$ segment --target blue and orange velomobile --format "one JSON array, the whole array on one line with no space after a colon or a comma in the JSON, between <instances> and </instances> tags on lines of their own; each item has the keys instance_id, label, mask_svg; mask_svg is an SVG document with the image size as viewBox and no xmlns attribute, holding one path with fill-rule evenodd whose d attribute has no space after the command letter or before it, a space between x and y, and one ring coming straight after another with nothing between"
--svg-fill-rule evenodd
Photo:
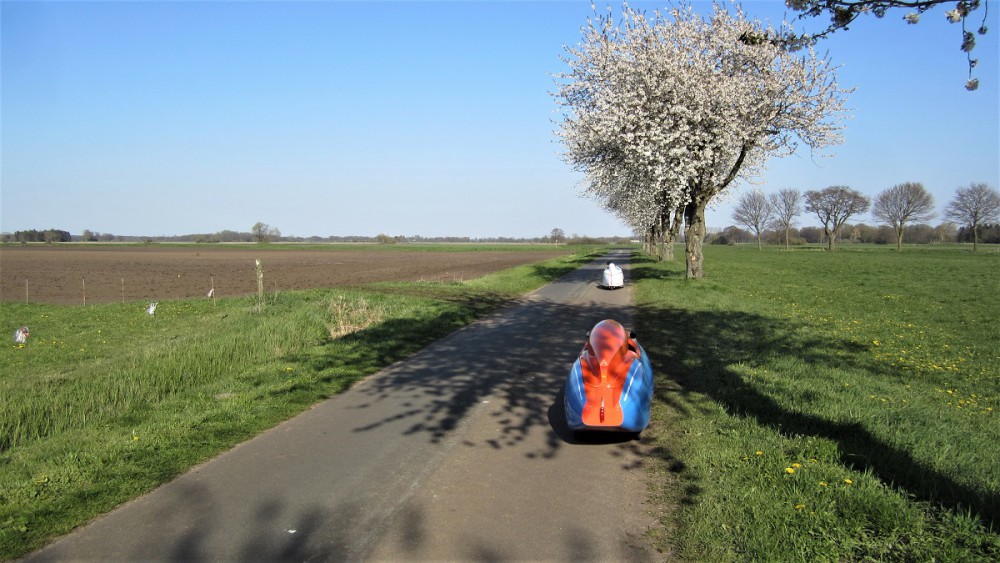
<instances>
[{"instance_id":1,"label":"blue and orange velomobile","mask_svg":"<svg viewBox=\"0 0 1000 563\"><path fill-rule=\"evenodd\" d=\"M639 433L647 427L650 417L650 408L653 391L653 372L647 355L636 339L618 322L610 319L599 322L588 334L588 339L571 369L566 383L564 405L568 427L574 431L615 431Z\"/></svg>"}]
</instances>

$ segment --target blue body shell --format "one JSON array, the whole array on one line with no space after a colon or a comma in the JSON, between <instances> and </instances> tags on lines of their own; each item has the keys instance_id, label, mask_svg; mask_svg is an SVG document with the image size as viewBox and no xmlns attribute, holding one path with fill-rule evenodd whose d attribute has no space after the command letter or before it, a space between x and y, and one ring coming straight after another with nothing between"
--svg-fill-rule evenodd
<instances>
[{"instance_id":1,"label":"blue body shell","mask_svg":"<svg viewBox=\"0 0 1000 563\"><path fill-rule=\"evenodd\" d=\"M653 392L653 373L646 351L633 339L634 345L638 348L639 356L632 361L623 384L619 402L623 417L622 423L616 426L594 425L585 424L583 420L583 411L587 400L580 357L575 361L569 373L566 383L564 404L567 423L569 428L574 431L582 430L640 432L648 426L650 418L650 410Z\"/></svg>"}]
</instances>

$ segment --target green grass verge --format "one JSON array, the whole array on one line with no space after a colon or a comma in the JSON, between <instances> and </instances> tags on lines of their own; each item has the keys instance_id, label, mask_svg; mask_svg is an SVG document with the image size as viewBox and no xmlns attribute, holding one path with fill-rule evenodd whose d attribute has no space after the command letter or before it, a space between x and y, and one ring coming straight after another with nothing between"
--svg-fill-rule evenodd
<instances>
[{"instance_id":1,"label":"green grass verge","mask_svg":"<svg viewBox=\"0 0 1000 563\"><path fill-rule=\"evenodd\" d=\"M659 375L652 431L647 433L660 457L658 493L673 507L663 547L684 560L864 560L998 560L1000 550L1000 254L929 248L898 253L884 247L843 247L836 252L784 252L773 249L705 247L706 280L685 281L683 261L658 264L638 257L634 262L638 333Z\"/></svg>"},{"instance_id":2,"label":"green grass verge","mask_svg":"<svg viewBox=\"0 0 1000 563\"><path fill-rule=\"evenodd\" d=\"M152 317L146 314L144 302L83 307L0 303L0 327L30 326L32 336L24 347L9 341L0 348L0 560L16 558L125 501L150 490L195 465L297 413L391 363L407 357L437 339L597 257L592 246L576 254L508 270L463 283L392 283L341 290L315 290L268 295L266 306L258 313L255 298L162 301Z\"/></svg>"}]
</instances>

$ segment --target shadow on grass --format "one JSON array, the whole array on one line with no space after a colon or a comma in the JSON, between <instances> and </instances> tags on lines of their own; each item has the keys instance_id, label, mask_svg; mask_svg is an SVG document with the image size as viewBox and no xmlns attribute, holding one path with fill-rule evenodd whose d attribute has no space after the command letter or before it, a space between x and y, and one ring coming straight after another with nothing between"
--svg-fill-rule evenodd
<instances>
[{"instance_id":1,"label":"shadow on grass","mask_svg":"<svg viewBox=\"0 0 1000 563\"><path fill-rule=\"evenodd\" d=\"M641 279L664 280L683 280L685 273L680 270L670 270L655 266L663 263L647 255L635 254L631 259L633 279L637 281Z\"/></svg>"},{"instance_id":2,"label":"shadow on grass","mask_svg":"<svg viewBox=\"0 0 1000 563\"><path fill-rule=\"evenodd\" d=\"M297 354L288 355L285 360L315 375L310 380L301 382L298 389L302 392L301 402L307 404L342 391L366 376L407 357L467 324L514 302L509 296L482 291L472 292L460 287L456 288L413 285L401 286L371 286L365 288L365 292L436 299L421 315L398 319L390 319L329 341L321 345ZM293 392L297 389L280 389L281 393ZM321 388L312 384L319 383Z\"/></svg>"},{"instance_id":3,"label":"shadow on grass","mask_svg":"<svg viewBox=\"0 0 1000 563\"><path fill-rule=\"evenodd\" d=\"M862 471L869 470L884 482L900 488L916 499L935 502L957 511L969 508L988 527L996 529L1000 512L1000 496L996 492L969 487L915 459L910 452L873 434L862 421L835 421L807 412L796 412L783 407L728 367L739 362L754 365L762 358L784 356L797 358L810 364L841 367L849 366L880 374L881 368L861 362L856 344L834 338L805 340L789 337L794 327L777 319L733 311L692 311L668 308L647 307L636 310L645 345L658 374L657 399L684 414L688 407L673 399L672 394L706 396L722 405L730 416L750 418L785 435L817 436L837 443L841 464ZM692 480L679 456L665 450L660 452L674 472L684 479ZM685 503L695 503L700 489L696 482L689 481Z\"/></svg>"}]
</instances>

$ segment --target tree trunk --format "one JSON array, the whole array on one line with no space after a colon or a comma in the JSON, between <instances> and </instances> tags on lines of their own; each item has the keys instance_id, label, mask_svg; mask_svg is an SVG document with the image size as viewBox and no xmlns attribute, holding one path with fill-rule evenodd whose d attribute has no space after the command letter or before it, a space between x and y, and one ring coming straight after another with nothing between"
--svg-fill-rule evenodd
<instances>
[{"instance_id":1,"label":"tree trunk","mask_svg":"<svg viewBox=\"0 0 1000 563\"><path fill-rule=\"evenodd\" d=\"M974 223L972 226L973 240L974 241L973 252L977 252L978 242L978 224Z\"/></svg>"},{"instance_id":2,"label":"tree trunk","mask_svg":"<svg viewBox=\"0 0 1000 563\"><path fill-rule=\"evenodd\" d=\"M789 249L789 230L786 226L785 231L785 250L788 251Z\"/></svg>"},{"instance_id":3,"label":"tree trunk","mask_svg":"<svg viewBox=\"0 0 1000 563\"><path fill-rule=\"evenodd\" d=\"M705 215L706 206L705 202L696 199L687 205L684 212L685 224L686 264L686 279L700 279L704 277L703 262L703 244L706 232Z\"/></svg>"},{"instance_id":4,"label":"tree trunk","mask_svg":"<svg viewBox=\"0 0 1000 563\"><path fill-rule=\"evenodd\" d=\"M659 225L660 224L654 223L650 229L651 245L651 255L654 255L658 261L663 261L663 253L662 242L663 238L662 231Z\"/></svg>"},{"instance_id":5,"label":"tree trunk","mask_svg":"<svg viewBox=\"0 0 1000 563\"><path fill-rule=\"evenodd\" d=\"M762 249L762 238L760 233L758 231L757 238L758 246L758 250L761 251Z\"/></svg>"},{"instance_id":6,"label":"tree trunk","mask_svg":"<svg viewBox=\"0 0 1000 563\"><path fill-rule=\"evenodd\" d=\"M675 258L674 246L684 218L684 207L679 206L670 212L667 226L663 231L665 247L665 260L674 262Z\"/></svg>"},{"instance_id":7,"label":"tree trunk","mask_svg":"<svg viewBox=\"0 0 1000 563\"><path fill-rule=\"evenodd\" d=\"M664 216L660 211L657 223L657 230L659 237L658 257L660 261L666 260L666 234Z\"/></svg>"},{"instance_id":8,"label":"tree trunk","mask_svg":"<svg viewBox=\"0 0 1000 563\"><path fill-rule=\"evenodd\" d=\"M645 234L643 238L644 246L644 251L648 256L656 256L656 228L653 224Z\"/></svg>"},{"instance_id":9,"label":"tree trunk","mask_svg":"<svg viewBox=\"0 0 1000 563\"><path fill-rule=\"evenodd\" d=\"M671 262L675 260L674 249L675 235L669 232L664 234L662 241L663 255L663 260Z\"/></svg>"},{"instance_id":10,"label":"tree trunk","mask_svg":"<svg viewBox=\"0 0 1000 563\"><path fill-rule=\"evenodd\" d=\"M903 236L903 231L901 226L900 228L896 230L897 238L897 252L901 251L901 247Z\"/></svg>"}]
</instances>

